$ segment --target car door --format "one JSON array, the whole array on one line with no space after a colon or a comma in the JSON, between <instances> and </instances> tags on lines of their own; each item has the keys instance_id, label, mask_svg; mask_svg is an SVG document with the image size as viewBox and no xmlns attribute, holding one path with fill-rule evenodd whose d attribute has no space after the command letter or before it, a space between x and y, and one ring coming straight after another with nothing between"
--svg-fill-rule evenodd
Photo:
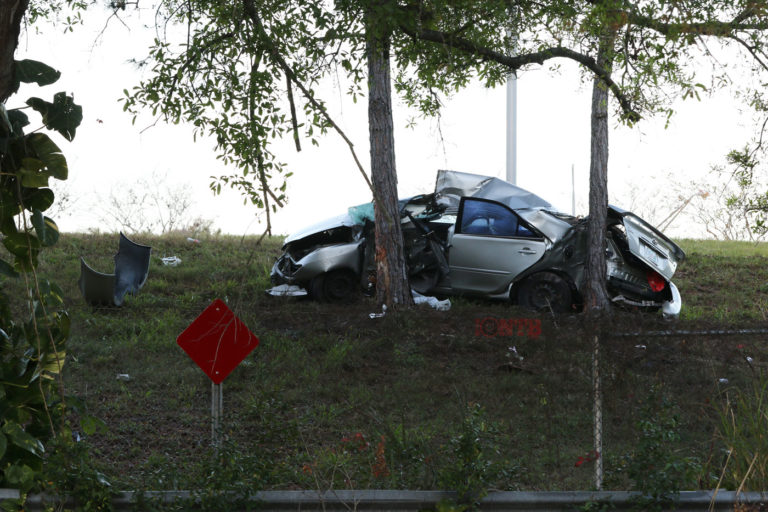
<instances>
[{"instance_id":1,"label":"car door","mask_svg":"<svg viewBox=\"0 0 768 512\"><path fill-rule=\"evenodd\" d=\"M504 293L514 277L538 261L544 255L545 245L544 238L509 208L498 202L482 199L465 197L461 199L457 221L448 254L451 288L458 291L488 295Z\"/></svg>"}]
</instances>

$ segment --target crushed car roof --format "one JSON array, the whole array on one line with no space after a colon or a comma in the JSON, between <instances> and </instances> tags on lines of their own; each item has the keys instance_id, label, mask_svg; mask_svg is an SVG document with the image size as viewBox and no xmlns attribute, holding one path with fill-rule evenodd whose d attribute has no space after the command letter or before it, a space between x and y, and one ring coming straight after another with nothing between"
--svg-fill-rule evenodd
<instances>
[{"instance_id":1,"label":"crushed car roof","mask_svg":"<svg viewBox=\"0 0 768 512\"><path fill-rule=\"evenodd\" d=\"M438 204L445 206L447 214L453 214L457 212L460 199L465 196L493 200L503 204L513 209L551 209L552 205L535 194L497 178L469 173L447 170L438 170L435 192ZM363 224L366 218L373 219L373 207L371 202L366 204L350 207L347 212L304 228L288 236L284 241L284 245L296 241L325 230L343 227L351 227ZM407 203L409 199L400 199L400 207Z\"/></svg>"},{"instance_id":2,"label":"crushed car roof","mask_svg":"<svg viewBox=\"0 0 768 512\"><path fill-rule=\"evenodd\" d=\"M438 202L447 206L449 211L458 209L460 197L472 197L493 200L503 204L513 209L534 208L552 209L552 204L532 193L498 178L448 170L439 170L435 190L438 195Z\"/></svg>"}]
</instances>

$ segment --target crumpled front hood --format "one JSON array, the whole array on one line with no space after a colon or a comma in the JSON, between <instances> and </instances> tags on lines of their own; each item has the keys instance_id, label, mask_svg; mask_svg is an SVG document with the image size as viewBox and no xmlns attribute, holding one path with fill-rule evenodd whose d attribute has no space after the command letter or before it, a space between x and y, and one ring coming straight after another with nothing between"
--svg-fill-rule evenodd
<instances>
[{"instance_id":1,"label":"crumpled front hood","mask_svg":"<svg viewBox=\"0 0 768 512\"><path fill-rule=\"evenodd\" d=\"M351 227L357 225L347 212L328 219L326 219L310 226L304 228L286 237L284 241L283 246L295 241L300 240L308 236L328 230L341 227Z\"/></svg>"}]
</instances>

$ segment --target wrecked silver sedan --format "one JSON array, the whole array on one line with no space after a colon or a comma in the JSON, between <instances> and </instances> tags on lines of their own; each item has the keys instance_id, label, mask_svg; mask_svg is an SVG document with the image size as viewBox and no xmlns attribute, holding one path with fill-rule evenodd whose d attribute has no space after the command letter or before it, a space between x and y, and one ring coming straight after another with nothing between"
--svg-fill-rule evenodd
<instances>
[{"instance_id":1,"label":"wrecked silver sedan","mask_svg":"<svg viewBox=\"0 0 768 512\"><path fill-rule=\"evenodd\" d=\"M587 237L587 220L556 212L549 203L536 195L497 178L450 171L439 171L434 193L417 196L400 201L403 233L411 287L420 294L443 295L468 295L507 300L536 309L562 312L577 309L581 303L584 284ZM286 238L281 256L272 269L272 282L281 289L327 301L342 301L372 290L375 285L373 206L366 204L350 208L347 213L303 230ZM671 278L685 254L678 246L648 223L630 212L611 206L608 211L606 246L608 292L615 303L632 307L663 310L666 315L678 315L682 300Z\"/></svg>"}]
</instances>

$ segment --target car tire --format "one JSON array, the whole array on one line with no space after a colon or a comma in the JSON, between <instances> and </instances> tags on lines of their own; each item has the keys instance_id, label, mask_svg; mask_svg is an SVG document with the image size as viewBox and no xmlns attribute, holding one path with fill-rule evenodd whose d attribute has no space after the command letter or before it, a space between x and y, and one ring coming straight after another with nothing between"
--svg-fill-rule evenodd
<instances>
[{"instance_id":1,"label":"car tire","mask_svg":"<svg viewBox=\"0 0 768 512\"><path fill-rule=\"evenodd\" d=\"M517 288L517 304L539 311L549 311L557 313L571 312L573 304L573 295L570 286L566 280L553 272L541 272L532 275L523 281Z\"/></svg>"},{"instance_id":2,"label":"car tire","mask_svg":"<svg viewBox=\"0 0 768 512\"><path fill-rule=\"evenodd\" d=\"M358 279L352 271L348 270L335 270L330 272L324 273L313 278L310 284L310 294L317 300L323 302L348 302L353 300L357 291Z\"/></svg>"}]
</instances>

